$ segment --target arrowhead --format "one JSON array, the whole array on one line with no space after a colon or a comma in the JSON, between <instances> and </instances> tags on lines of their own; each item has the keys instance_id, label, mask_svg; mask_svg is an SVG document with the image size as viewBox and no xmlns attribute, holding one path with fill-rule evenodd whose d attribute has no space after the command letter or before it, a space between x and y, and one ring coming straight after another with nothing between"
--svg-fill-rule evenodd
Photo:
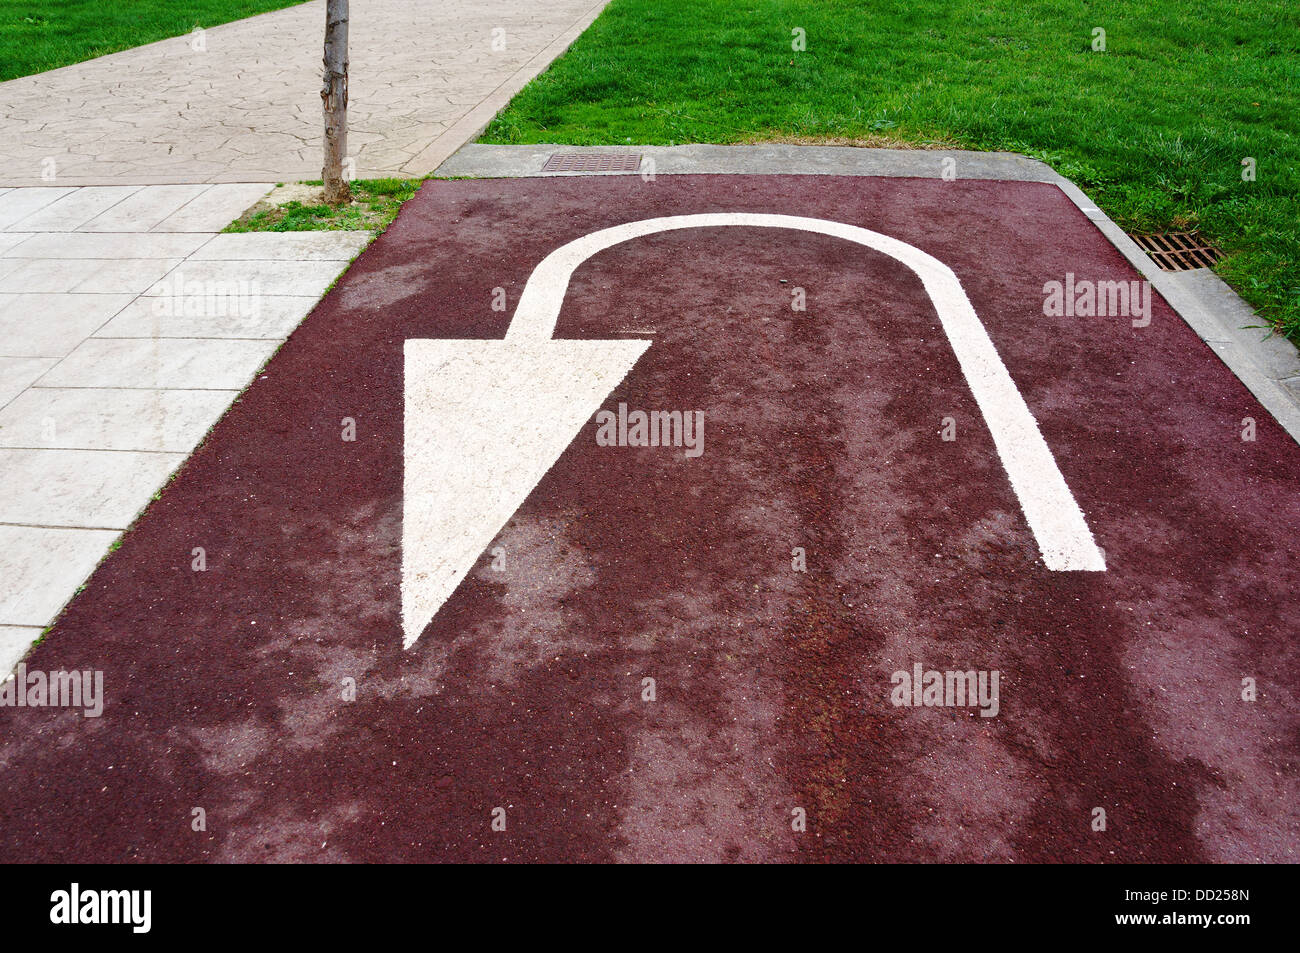
<instances>
[{"instance_id":1,"label":"arrowhead","mask_svg":"<svg viewBox=\"0 0 1300 953\"><path fill-rule=\"evenodd\" d=\"M405 648L412 646L500 530L652 342L643 340L453 340L411 339L405 342L404 502L402 540L402 617Z\"/></svg>"}]
</instances>

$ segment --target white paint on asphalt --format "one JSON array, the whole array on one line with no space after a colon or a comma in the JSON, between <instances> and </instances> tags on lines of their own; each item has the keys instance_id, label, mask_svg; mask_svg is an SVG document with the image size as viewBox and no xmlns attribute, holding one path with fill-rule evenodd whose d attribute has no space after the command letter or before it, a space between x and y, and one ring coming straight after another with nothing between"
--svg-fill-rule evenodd
<instances>
[{"instance_id":1,"label":"white paint on asphalt","mask_svg":"<svg viewBox=\"0 0 1300 953\"><path fill-rule=\"evenodd\" d=\"M644 340L584 341L410 340L405 341L404 493L402 543L402 614L405 646L412 645L488 545L652 342Z\"/></svg>"},{"instance_id":2,"label":"white paint on asphalt","mask_svg":"<svg viewBox=\"0 0 1300 953\"><path fill-rule=\"evenodd\" d=\"M595 254L630 239L675 229L733 226L795 229L842 238L887 254L910 268L922 281L993 438L996 449L1049 571L1105 571L1105 560L1030 411L951 268L918 248L877 232L833 221L775 214L711 213L641 220L593 232L557 248L535 268L524 288L504 341L460 340L407 340L402 602L405 645L411 646L501 528L650 344L646 341L558 341L551 338L574 270Z\"/></svg>"}]
</instances>

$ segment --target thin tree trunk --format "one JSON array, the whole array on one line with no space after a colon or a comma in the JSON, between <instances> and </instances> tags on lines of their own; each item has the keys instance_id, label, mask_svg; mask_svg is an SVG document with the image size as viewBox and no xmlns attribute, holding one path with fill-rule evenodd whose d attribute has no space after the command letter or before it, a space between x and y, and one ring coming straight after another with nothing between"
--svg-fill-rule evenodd
<instances>
[{"instance_id":1,"label":"thin tree trunk","mask_svg":"<svg viewBox=\"0 0 1300 953\"><path fill-rule=\"evenodd\" d=\"M323 179L325 202L332 205L341 205L350 200L350 188L343 175L343 163L346 153L346 122L348 67L348 34L349 0L326 0L326 27L324 45L324 69L322 94L325 130Z\"/></svg>"}]
</instances>

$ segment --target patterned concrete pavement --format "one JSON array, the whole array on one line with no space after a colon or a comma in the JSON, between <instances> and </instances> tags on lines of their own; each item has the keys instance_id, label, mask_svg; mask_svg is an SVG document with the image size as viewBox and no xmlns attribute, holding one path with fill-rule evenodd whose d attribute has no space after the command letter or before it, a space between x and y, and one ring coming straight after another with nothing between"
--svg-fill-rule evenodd
<instances>
[{"instance_id":1,"label":"patterned concrete pavement","mask_svg":"<svg viewBox=\"0 0 1300 953\"><path fill-rule=\"evenodd\" d=\"M0 84L0 186L249 182L321 177L320 67L325 0L314 1L45 73ZM427 174L473 135L527 82L569 45L603 8L607 0L354 0L351 5L349 150L357 177Z\"/></svg>"},{"instance_id":2,"label":"patterned concrete pavement","mask_svg":"<svg viewBox=\"0 0 1300 953\"><path fill-rule=\"evenodd\" d=\"M368 240L370 232L216 233L271 188L267 185L222 185L0 189L0 487L0 679L10 671L112 545Z\"/></svg>"}]
</instances>

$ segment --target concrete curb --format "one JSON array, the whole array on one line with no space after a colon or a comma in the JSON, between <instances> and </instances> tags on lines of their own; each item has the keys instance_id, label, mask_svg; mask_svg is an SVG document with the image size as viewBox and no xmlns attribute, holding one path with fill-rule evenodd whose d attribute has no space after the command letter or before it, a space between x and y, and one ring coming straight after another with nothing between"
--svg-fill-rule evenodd
<instances>
[{"instance_id":1,"label":"concrete curb","mask_svg":"<svg viewBox=\"0 0 1300 953\"><path fill-rule=\"evenodd\" d=\"M544 144L509 146L471 143L459 150L435 171L437 176L508 177L593 174L541 172L546 159L555 152L597 154L636 152L643 156L643 169L649 160L655 174L813 174L924 177L941 178L945 157L959 160L958 175L966 179L1050 181L1057 175L1045 164L1014 153L875 149L840 146L757 145L599 146L580 147ZM599 174L639 174L620 172Z\"/></svg>"},{"instance_id":2,"label":"concrete curb","mask_svg":"<svg viewBox=\"0 0 1300 953\"><path fill-rule=\"evenodd\" d=\"M600 154L632 151L642 155L642 171L662 175L697 174L806 174L941 178L947 168L963 179L1043 182L1057 185L1229 368L1292 438L1300 444L1300 354L1288 340L1270 332L1251 307L1209 269L1164 273L1117 224L1096 206L1080 188L1045 164L1013 153L872 149L841 146L751 145L615 146L509 145L467 144L443 161L433 173L438 177L506 178L583 175L636 175L642 172L550 173L541 171L546 160L555 152Z\"/></svg>"}]
</instances>

